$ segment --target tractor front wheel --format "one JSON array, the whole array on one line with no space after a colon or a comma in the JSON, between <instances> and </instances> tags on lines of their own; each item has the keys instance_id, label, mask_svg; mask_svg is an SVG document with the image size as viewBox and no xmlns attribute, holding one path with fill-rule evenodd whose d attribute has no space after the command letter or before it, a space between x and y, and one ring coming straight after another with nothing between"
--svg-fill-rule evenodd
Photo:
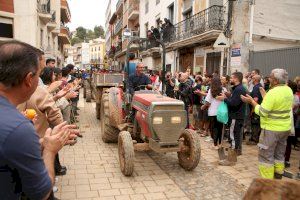
<instances>
[{"instance_id":1,"label":"tractor front wheel","mask_svg":"<svg viewBox=\"0 0 300 200\"><path fill-rule=\"evenodd\" d=\"M110 124L109 115L109 101L108 94L103 94L102 97L102 101L100 105L100 114L101 124L102 140L106 143L111 143L109 142L116 143L118 140L118 134L119 132L117 128L111 126Z\"/></svg>"},{"instance_id":2,"label":"tractor front wheel","mask_svg":"<svg viewBox=\"0 0 300 200\"><path fill-rule=\"evenodd\" d=\"M119 133L118 140L118 149L120 168L122 173L126 176L131 176L133 172L134 166L134 151L133 142L131 136L131 134L127 131L123 131Z\"/></svg>"},{"instance_id":3,"label":"tractor front wheel","mask_svg":"<svg viewBox=\"0 0 300 200\"><path fill-rule=\"evenodd\" d=\"M190 171L197 167L200 159L201 153L200 143L200 139L198 135L192 130L188 129L186 129L181 135L179 139L179 140L183 142L185 148L178 152L177 152L179 163L180 166L184 169L188 171Z\"/></svg>"}]
</instances>

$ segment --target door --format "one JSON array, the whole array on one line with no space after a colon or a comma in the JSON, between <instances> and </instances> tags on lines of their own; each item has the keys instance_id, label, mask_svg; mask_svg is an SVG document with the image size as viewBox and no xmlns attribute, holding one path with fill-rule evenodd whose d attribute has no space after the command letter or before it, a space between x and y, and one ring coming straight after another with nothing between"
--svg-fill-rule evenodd
<instances>
[{"instance_id":1,"label":"door","mask_svg":"<svg viewBox=\"0 0 300 200\"><path fill-rule=\"evenodd\" d=\"M219 75L219 71L221 63L220 60L221 62L221 52L213 52L211 53L207 53L206 62L206 73L209 74L213 74L217 70Z\"/></svg>"}]
</instances>

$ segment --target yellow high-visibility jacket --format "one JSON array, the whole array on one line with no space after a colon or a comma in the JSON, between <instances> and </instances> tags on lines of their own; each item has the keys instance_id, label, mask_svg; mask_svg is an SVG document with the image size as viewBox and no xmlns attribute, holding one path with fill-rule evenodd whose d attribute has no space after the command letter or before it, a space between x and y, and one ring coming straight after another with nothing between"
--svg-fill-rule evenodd
<instances>
[{"instance_id":1,"label":"yellow high-visibility jacket","mask_svg":"<svg viewBox=\"0 0 300 200\"><path fill-rule=\"evenodd\" d=\"M263 100L261 104L255 107L255 113L260 116L260 120L261 128L266 130L273 131L287 131L291 130L292 122L291 116L293 101L294 99L292 90L288 86L284 85L280 85L275 87L268 91Z\"/></svg>"}]
</instances>

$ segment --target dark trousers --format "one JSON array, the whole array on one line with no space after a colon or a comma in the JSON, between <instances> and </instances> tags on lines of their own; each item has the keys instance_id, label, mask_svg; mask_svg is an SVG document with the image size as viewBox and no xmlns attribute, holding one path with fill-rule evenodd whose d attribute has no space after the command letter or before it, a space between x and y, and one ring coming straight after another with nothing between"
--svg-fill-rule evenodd
<instances>
[{"instance_id":1,"label":"dark trousers","mask_svg":"<svg viewBox=\"0 0 300 200\"><path fill-rule=\"evenodd\" d=\"M223 125L222 123L218 121L216 116L211 116L210 119L211 124L209 125L211 126L210 130L212 131L212 135L214 140L214 145L217 146L219 144L221 144L222 138L222 133Z\"/></svg>"},{"instance_id":2,"label":"dark trousers","mask_svg":"<svg viewBox=\"0 0 300 200\"><path fill-rule=\"evenodd\" d=\"M285 155L285 161L289 162L292 148L292 144L293 145L295 146L297 142L297 138L294 136L289 136L287 140L287 143Z\"/></svg>"},{"instance_id":3,"label":"dark trousers","mask_svg":"<svg viewBox=\"0 0 300 200\"><path fill-rule=\"evenodd\" d=\"M244 121L243 119L233 119L231 120L230 133L230 137L232 141L232 148L237 149L242 149L242 132Z\"/></svg>"},{"instance_id":4,"label":"dark trousers","mask_svg":"<svg viewBox=\"0 0 300 200\"><path fill-rule=\"evenodd\" d=\"M55 171L60 171L61 169L61 165L59 160L59 156L60 155L56 154L54 162L54 167Z\"/></svg>"},{"instance_id":5,"label":"dark trousers","mask_svg":"<svg viewBox=\"0 0 300 200\"><path fill-rule=\"evenodd\" d=\"M259 142L259 138L261 130L260 123L260 119L258 115L254 114L251 117L251 138L250 140L255 142L257 143Z\"/></svg>"},{"instance_id":6,"label":"dark trousers","mask_svg":"<svg viewBox=\"0 0 300 200\"><path fill-rule=\"evenodd\" d=\"M189 128L190 123L189 122L189 106L187 105L185 105L186 115L187 113L186 117L187 115L187 124L186 128Z\"/></svg>"}]
</instances>

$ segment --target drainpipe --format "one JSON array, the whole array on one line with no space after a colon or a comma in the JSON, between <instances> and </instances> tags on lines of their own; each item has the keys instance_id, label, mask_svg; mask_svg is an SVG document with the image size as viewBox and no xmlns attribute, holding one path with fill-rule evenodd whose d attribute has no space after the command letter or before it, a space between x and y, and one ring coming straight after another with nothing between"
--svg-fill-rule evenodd
<instances>
[{"instance_id":1,"label":"drainpipe","mask_svg":"<svg viewBox=\"0 0 300 200\"><path fill-rule=\"evenodd\" d=\"M252 42L253 36L253 24L254 12L255 0L251 0L250 3L250 11L249 22L250 20L249 25L250 23L249 32L249 44L252 44L253 40Z\"/></svg>"},{"instance_id":2,"label":"drainpipe","mask_svg":"<svg viewBox=\"0 0 300 200\"><path fill-rule=\"evenodd\" d=\"M228 34L226 34L229 39L229 43L231 46L232 37L231 32L231 28L233 12L233 3L234 3L233 1L229 1L228 6L228 16L227 20L228 24L226 28L227 28L226 33ZM227 49L227 62L226 75L229 75L230 62L231 58L231 47Z\"/></svg>"}]
</instances>

